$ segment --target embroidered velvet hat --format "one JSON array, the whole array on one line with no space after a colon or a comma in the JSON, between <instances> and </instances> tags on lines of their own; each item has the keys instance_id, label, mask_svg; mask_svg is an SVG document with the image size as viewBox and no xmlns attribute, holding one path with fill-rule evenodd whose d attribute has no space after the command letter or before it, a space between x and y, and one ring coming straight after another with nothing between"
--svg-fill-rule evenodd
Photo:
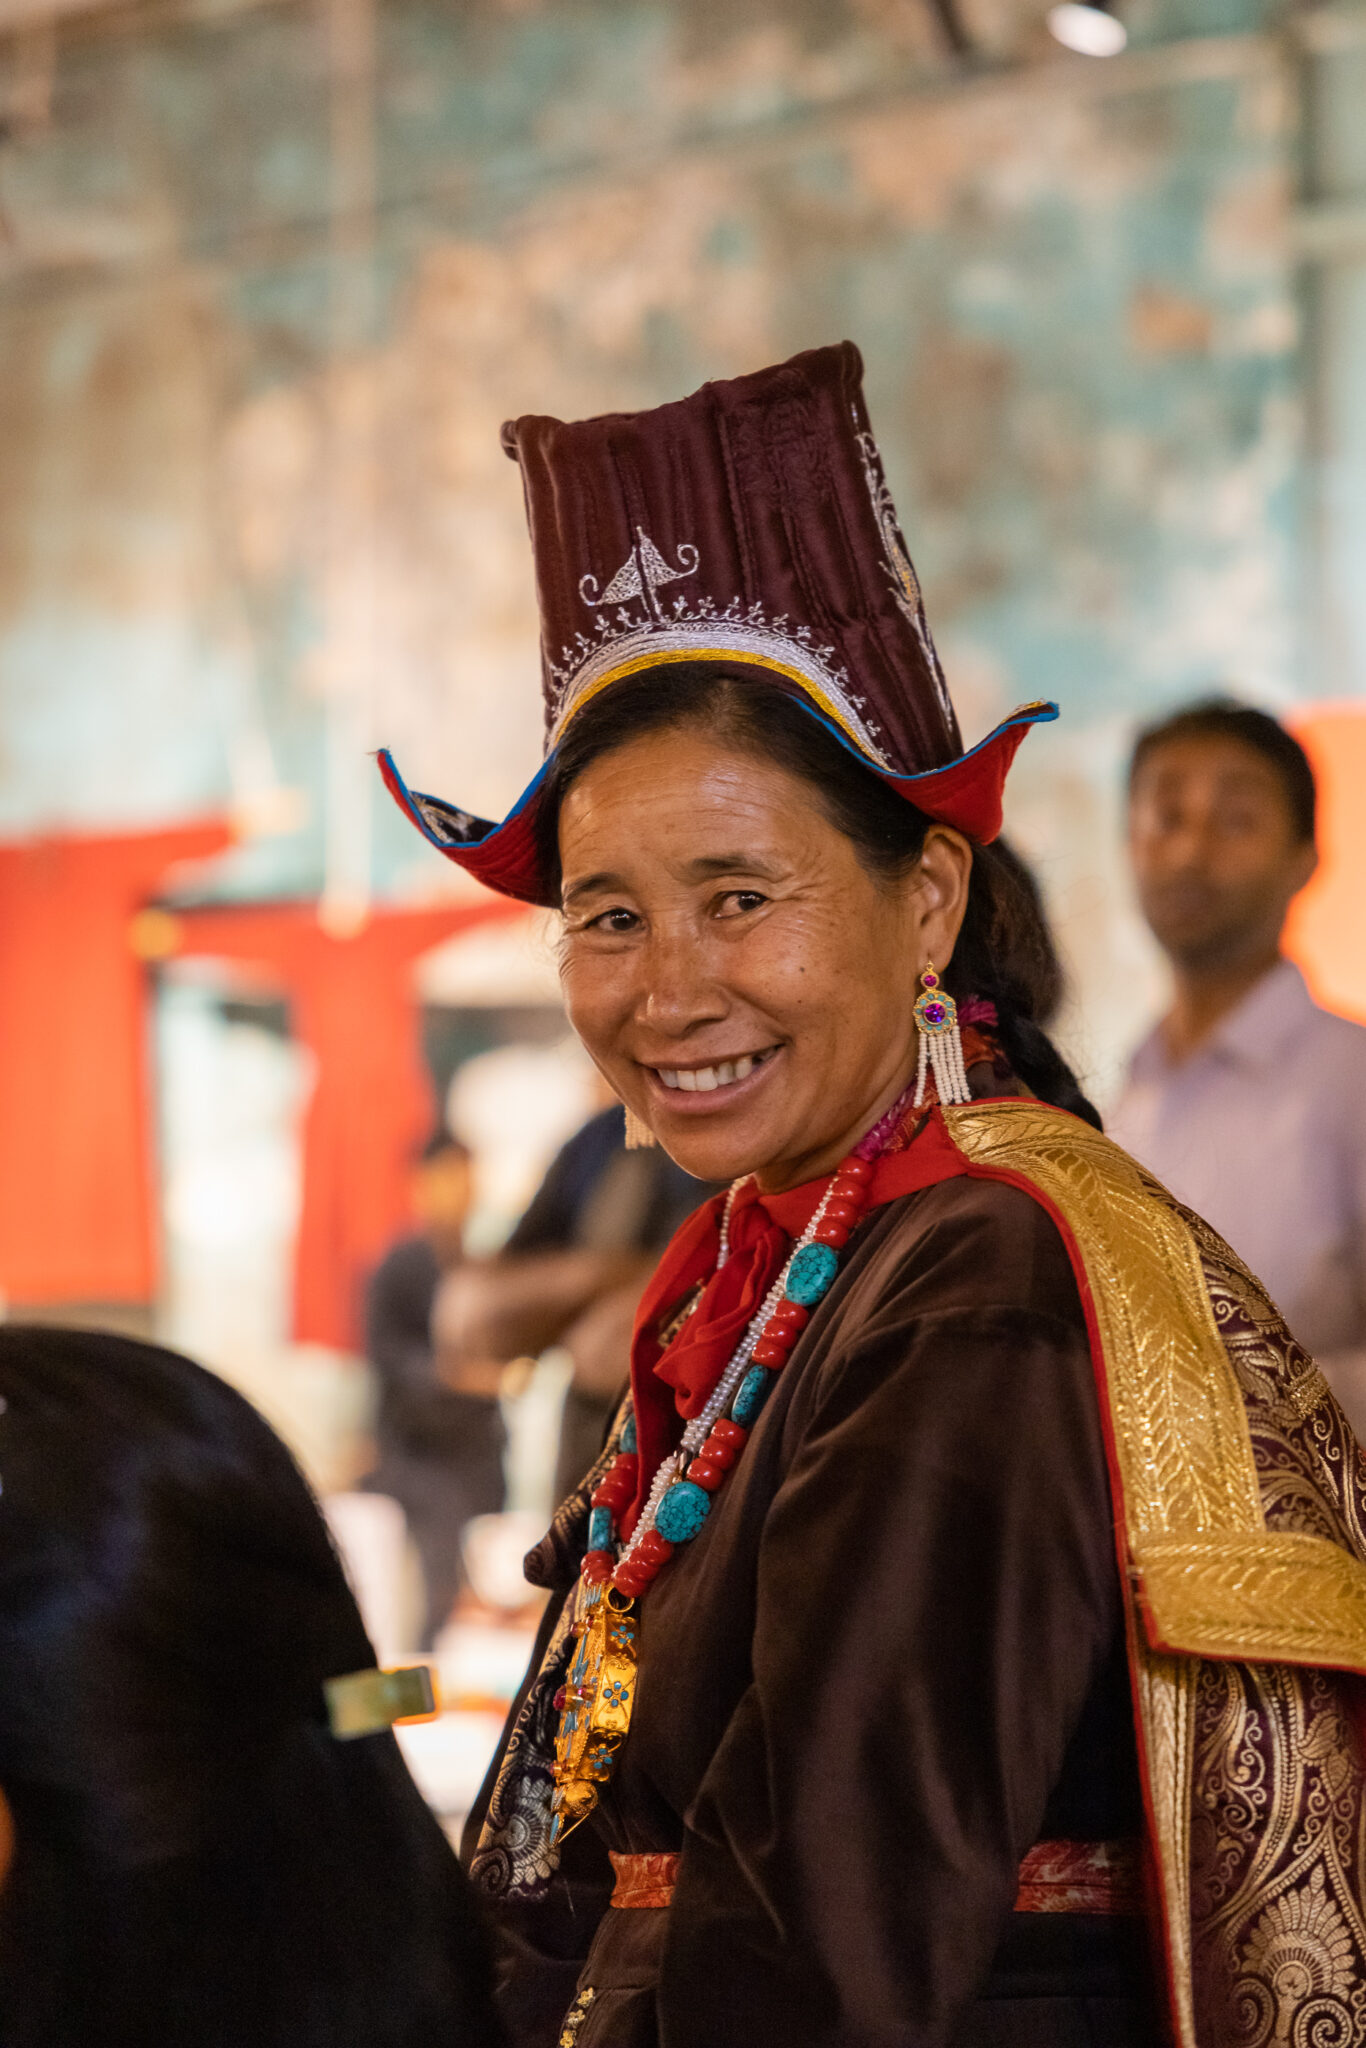
<instances>
[{"instance_id":1,"label":"embroidered velvet hat","mask_svg":"<svg viewBox=\"0 0 1366 2048\"><path fill-rule=\"evenodd\" d=\"M644 412L569 423L529 415L503 427L503 446L521 466L541 610L547 759L506 819L497 825L406 786L386 749L379 759L388 788L431 843L489 887L529 902L547 901L535 851L535 812L559 741L582 705L627 677L666 663L710 661L790 694L878 776L928 815L985 844L999 833L1004 776L1028 727L1058 714L1050 703L1022 707L966 754L864 407L860 352L847 341L737 379L710 383L688 398Z\"/></svg>"}]
</instances>

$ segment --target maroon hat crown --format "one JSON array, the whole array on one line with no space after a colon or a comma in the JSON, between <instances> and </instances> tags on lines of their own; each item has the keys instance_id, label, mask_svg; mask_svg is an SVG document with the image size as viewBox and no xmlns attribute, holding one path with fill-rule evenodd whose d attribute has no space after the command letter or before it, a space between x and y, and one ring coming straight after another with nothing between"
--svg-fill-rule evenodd
<instances>
[{"instance_id":1,"label":"maroon hat crown","mask_svg":"<svg viewBox=\"0 0 1366 2048\"><path fill-rule=\"evenodd\" d=\"M999 831L1003 776L1029 723L1056 715L1052 705L1027 706L967 756L864 408L859 351L848 341L738 379L710 384L684 400L635 415L610 415L572 424L530 415L503 427L503 446L521 466L541 610L547 766L565 729L586 702L625 678L667 663L707 661L791 694L872 770L926 812L984 842ZM535 858L534 817L545 768L499 827L407 790L386 753L380 762L394 794L433 843L492 887L534 901L543 899Z\"/></svg>"}]
</instances>

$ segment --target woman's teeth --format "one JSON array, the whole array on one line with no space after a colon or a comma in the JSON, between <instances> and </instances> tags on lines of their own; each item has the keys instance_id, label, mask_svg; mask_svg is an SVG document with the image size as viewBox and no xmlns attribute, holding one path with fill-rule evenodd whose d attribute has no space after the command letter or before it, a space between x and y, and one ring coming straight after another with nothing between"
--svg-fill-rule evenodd
<instances>
[{"instance_id":1,"label":"woman's teeth","mask_svg":"<svg viewBox=\"0 0 1366 2048\"><path fill-rule=\"evenodd\" d=\"M743 1055L735 1061L724 1061L714 1066L699 1069L681 1070L656 1069L660 1079L666 1088L692 1092L710 1092L721 1086L745 1079L764 1058L765 1054Z\"/></svg>"}]
</instances>

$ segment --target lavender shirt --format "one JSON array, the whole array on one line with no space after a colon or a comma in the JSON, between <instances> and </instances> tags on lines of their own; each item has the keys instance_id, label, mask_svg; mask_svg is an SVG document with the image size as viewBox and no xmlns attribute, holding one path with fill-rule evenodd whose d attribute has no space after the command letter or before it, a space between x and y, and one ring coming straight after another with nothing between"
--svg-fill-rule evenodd
<instances>
[{"instance_id":1,"label":"lavender shirt","mask_svg":"<svg viewBox=\"0 0 1366 2048\"><path fill-rule=\"evenodd\" d=\"M1106 1130L1180 1199L1208 1220L1264 1283L1297 1337L1324 1365L1360 1436L1366 1428L1366 1029L1322 1010L1313 1001L1296 966L1285 960L1265 975L1188 1060L1172 1065L1155 1030L1133 1054L1126 1086ZM1362 1353L1335 1363L1334 1354Z\"/></svg>"}]
</instances>

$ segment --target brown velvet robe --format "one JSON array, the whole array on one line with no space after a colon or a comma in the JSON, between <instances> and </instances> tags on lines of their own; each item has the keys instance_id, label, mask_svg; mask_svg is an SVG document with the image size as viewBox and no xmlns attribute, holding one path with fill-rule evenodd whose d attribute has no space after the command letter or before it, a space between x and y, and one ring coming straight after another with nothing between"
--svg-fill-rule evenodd
<instances>
[{"instance_id":1,"label":"brown velvet robe","mask_svg":"<svg viewBox=\"0 0 1366 2048\"><path fill-rule=\"evenodd\" d=\"M1140 1922L1012 1911L1019 1860L1037 1839L1138 1836L1142 1820L1110 1497L1087 1328L1062 1237L1036 1199L1000 1182L959 1177L879 1209L859 1229L698 1539L677 1554L643 1600L641 1664L635 1719L598 1813L566 1843L561 1870L544 1901L499 1906L503 2008L515 2048L735 2048L1056 2048L1160 2041ZM683 1852L670 1909L610 1910L607 1850ZM562 1594L578 1560L560 1555L550 1574ZM562 2038L565 2010L589 1986L595 1992Z\"/></svg>"}]
</instances>

